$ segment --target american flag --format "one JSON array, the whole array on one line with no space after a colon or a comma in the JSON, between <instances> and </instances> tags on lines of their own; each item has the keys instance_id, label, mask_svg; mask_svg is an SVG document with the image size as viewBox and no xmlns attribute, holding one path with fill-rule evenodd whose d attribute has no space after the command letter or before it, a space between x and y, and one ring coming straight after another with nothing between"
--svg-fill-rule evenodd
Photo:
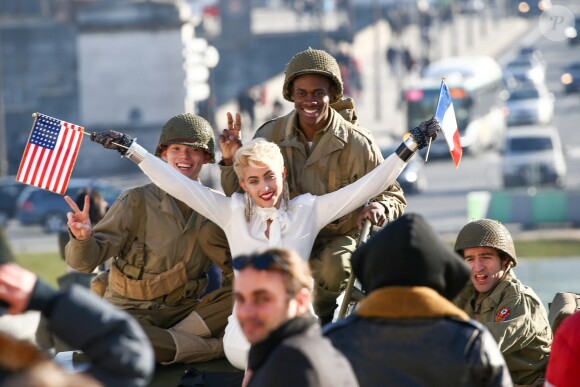
<instances>
[{"instance_id":1,"label":"american flag","mask_svg":"<svg viewBox=\"0 0 580 387\"><path fill-rule=\"evenodd\" d=\"M22 159L16 179L17 181L52 191L61 194L65 193L83 136L84 128L40 113L36 113L36 118L27 144Z\"/></svg>"}]
</instances>

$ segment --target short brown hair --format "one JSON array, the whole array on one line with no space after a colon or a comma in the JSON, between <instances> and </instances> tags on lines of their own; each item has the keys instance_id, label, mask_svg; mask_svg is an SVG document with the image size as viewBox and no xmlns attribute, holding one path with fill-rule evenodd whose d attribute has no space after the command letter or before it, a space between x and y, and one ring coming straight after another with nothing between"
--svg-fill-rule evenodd
<instances>
[{"instance_id":1,"label":"short brown hair","mask_svg":"<svg viewBox=\"0 0 580 387\"><path fill-rule=\"evenodd\" d=\"M287 293L290 298L294 297L301 289L306 288L311 292L313 287L313 282L309 266L295 251L289 249L279 248L270 248L266 249L259 249L256 253L249 256L242 256L234 259L234 268L236 267L235 262L238 259L253 262L255 258L259 259L269 255L274 259L273 264L265 268L258 268L261 270L275 271L283 274L285 288ZM255 267L253 263L248 264Z\"/></svg>"}]
</instances>

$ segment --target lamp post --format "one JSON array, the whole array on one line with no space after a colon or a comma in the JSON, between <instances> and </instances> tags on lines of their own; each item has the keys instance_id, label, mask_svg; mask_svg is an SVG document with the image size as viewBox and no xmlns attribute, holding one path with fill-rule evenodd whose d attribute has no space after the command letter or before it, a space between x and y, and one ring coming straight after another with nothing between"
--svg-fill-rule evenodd
<instances>
[{"instance_id":1,"label":"lamp post","mask_svg":"<svg viewBox=\"0 0 580 387\"><path fill-rule=\"evenodd\" d=\"M3 68L2 64L3 62L2 58L3 54L3 38L2 29L0 25L0 176L6 176L8 172L7 145L5 118L4 101L3 76Z\"/></svg>"},{"instance_id":2,"label":"lamp post","mask_svg":"<svg viewBox=\"0 0 580 387\"><path fill-rule=\"evenodd\" d=\"M375 83L374 81L375 91L375 120L382 120L382 81L381 77L382 61L383 56L382 54L380 42L381 36L379 23L381 10L380 5L378 0L373 0L373 6L374 38L375 45L374 52L374 75Z\"/></svg>"},{"instance_id":3,"label":"lamp post","mask_svg":"<svg viewBox=\"0 0 580 387\"><path fill-rule=\"evenodd\" d=\"M182 25L182 41L184 45L183 51L185 76L184 84L186 91L184 103L185 112L192 113L196 113L195 102L202 101L210 97L211 89L209 84L210 76L210 69L214 68L219 62L219 53L215 47L209 45L206 39L194 37L194 28L191 23L187 22Z\"/></svg>"}]
</instances>

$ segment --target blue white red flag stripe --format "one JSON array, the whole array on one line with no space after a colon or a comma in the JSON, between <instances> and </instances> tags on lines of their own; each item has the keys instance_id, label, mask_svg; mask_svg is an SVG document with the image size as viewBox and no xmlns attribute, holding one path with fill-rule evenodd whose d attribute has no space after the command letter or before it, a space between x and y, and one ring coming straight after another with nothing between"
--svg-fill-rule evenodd
<instances>
[{"instance_id":1,"label":"blue white red flag stripe","mask_svg":"<svg viewBox=\"0 0 580 387\"><path fill-rule=\"evenodd\" d=\"M460 136L452 101L448 87L444 81L442 81L440 91L439 99L437 105L435 117L439 120L445 139L450 150L451 155L456 168L458 167L462 156L462 149L460 141Z\"/></svg>"},{"instance_id":2,"label":"blue white red flag stripe","mask_svg":"<svg viewBox=\"0 0 580 387\"><path fill-rule=\"evenodd\" d=\"M36 118L22 158L16 180L20 182L62 194L66 191L82 140L84 128L40 113L36 113Z\"/></svg>"}]
</instances>

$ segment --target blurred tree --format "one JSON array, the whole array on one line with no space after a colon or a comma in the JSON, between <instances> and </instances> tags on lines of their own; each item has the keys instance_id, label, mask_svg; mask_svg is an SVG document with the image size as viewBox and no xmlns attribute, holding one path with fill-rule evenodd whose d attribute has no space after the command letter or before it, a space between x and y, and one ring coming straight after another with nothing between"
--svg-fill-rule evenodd
<instances>
[{"instance_id":1,"label":"blurred tree","mask_svg":"<svg viewBox=\"0 0 580 387\"><path fill-rule=\"evenodd\" d=\"M0 225L0 264L6 263L9 262L15 262L15 259L10 245L5 233L4 227Z\"/></svg>"}]
</instances>

